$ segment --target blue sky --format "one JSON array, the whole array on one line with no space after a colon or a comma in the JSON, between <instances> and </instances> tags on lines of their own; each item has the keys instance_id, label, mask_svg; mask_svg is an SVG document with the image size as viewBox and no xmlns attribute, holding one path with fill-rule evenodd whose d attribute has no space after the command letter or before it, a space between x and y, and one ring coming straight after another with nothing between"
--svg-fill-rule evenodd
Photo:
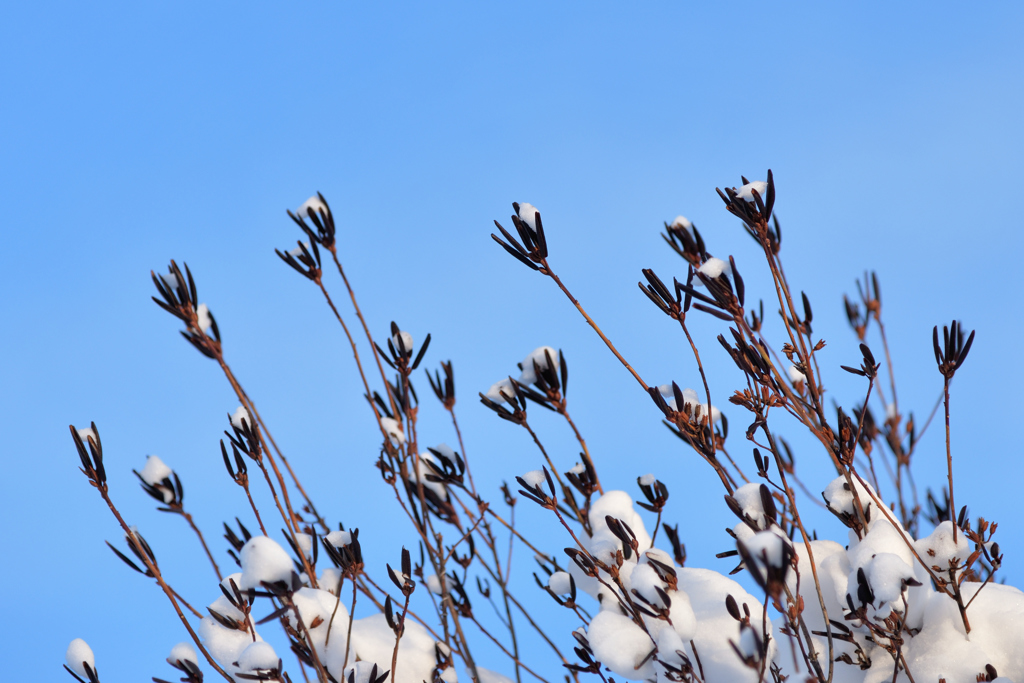
<instances>
[{"instance_id":1,"label":"blue sky","mask_svg":"<svg viewBox=\"0 0 1024 683\"><path fill-rule=\"evenodd\" d=\"M382 337L393 319L419 339L434 335L426 363L453 360L468 458L489 490L540 463L526 435L497 420L473 400L541 343L563 349L571 367L570 406L606 482L636 493L634 477L654 471L673 491L669 519L681 523L693 565L727 569L713 554L730 546L722 528L732 523L712 473L665 431L652 405L553 286L508 258L490 239L493 218L507 223L511 201L530 201L542 210L554 267L645 379L691 386L700 381L683 338L635 289L642 267L682 277L686 269L657 236L663 221L684 213L698 225L715 255L734 255L753 295L772 310L763 263L713 190L774 171L788 280L812 298L830 397L850 408L864 388L837 368L859 360L840 302L866 268L878 271L903 408L925 416L942 386L929 349L931 327L958 317L979 336L953 388L953 439L958 501L999 524L1009 582L1021 585L1016 551L1024 540L1014 481L1023 474L1015 431L1022 374L1015 347L1024 330L1016 308L1024 249L1019 219L1023 49L1017 36L1022 10L1006 2L969 10L941 3L703 7L594 4L299 5L166 3L106 5L20 3L1 11L0 190L5 219L1 308L6 324L0 405L7 441L2 510L8 551L0 576L8 588L10 678L59 677L65 647L77 635L93 644L104 680L173 675L161 659L184 635L155 587L128 572L102 544L120 537L113 519L79 473L67 426L96 420L104 437L114 499L147 536L179 590L204 605L217 595L180 520L156 513L130 473L156 452L184 478L187 505L224 558L219 525L245 509L222 469L217 440L237 402L216 368L179 339L174 321L150 302L149 270L187 260L220 325L228 357L328 518L361 528L378 569L414 539L387 509L385 489L372 468L379 443L339 329L313 288L274 257L300 236L284 214L319 189L338 219L340 252L374 332ZM692 323L725 412L734 421L731 450L748 463L743 415L724 401L738 379L714 339L725 324L703 318ZM922 492L944 478L944 443L932 429L914 466ZM811 489L828 483L825 456L782 420L777 429L795 443ZM423 440L454 443L453 433L421 380ZM536 411L537 428L566 468L577 453L563 426ZM842 540L838 523L821 516L814 523L824 537ZM525 525L542 517L523 503L518 511ZM545 540L554 552L569 543L554 534ZM782 330L769 314L769 336Z\"/></svg>"}]
</instances>

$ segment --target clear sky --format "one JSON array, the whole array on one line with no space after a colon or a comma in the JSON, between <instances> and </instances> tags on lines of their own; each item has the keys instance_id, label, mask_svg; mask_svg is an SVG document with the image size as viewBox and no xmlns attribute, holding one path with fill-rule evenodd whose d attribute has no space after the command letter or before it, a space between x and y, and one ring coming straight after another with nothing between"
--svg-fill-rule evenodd
<instances>
[{"instance_id":1,"label":"clear sky","mask_svg":"<svg viewBox=\"0 0 1024 683\"><path fill-rule=\"evenodd\" d=\"M425 364L454 361L461 423L478 484L496 494L501 481L541 465L525 433L497 420L473 399L542 343L563 349L571 369L570 406L606 482L637 495L635 476L655 472L672 490L668 520L680 523L693 565L727 570L729 514L713 473L665 430L654 407L552 284L515 263L490 240L493 218L507 223L512 201L530 201L542 210L554 267L648 382L700 382L684 338L635 288L642 267L682 277L686 269L657 236L663 222L683 213L698 225L715 255L735 255L751 297L764 296L770 337L781 332L762 262L713 189L775 173L788 277L813 303L830 397L850 409L864 388L837 368L860 360L840 302L866 268L878 271L902 406L924 420L942 386L929 346L932 326L958 318L977 333L974 351L954 383L952 428L958 502L999 523L1009 582L1021 585L1019 391L1022 381L1020 173L1024 12L1018 4L803 4L736 3L698 8L660 3L279 4L162 3L9 3L0 13L0 199L3 209L0 399L5 448L2 490L5 677L60 680L66 643L81 635L93 645L104 681L174 676L161 659L185 635L154 585L123 567L102 542L120 543L118 526L79 472L67 425L97 421L106 447L112 494L128 519L143 531L175 586L200 606L218 595L184 522L157 512L130 474L153 452L181 473L188 506L225 562L220 523L245 512L244 500L223 471L217 440L237 402L218 370L178 337L176 322L152 304L149 271L186 260L219 323L228 357L328 519L362 528L371 566L381 571L414 536L389 507L386 488L372 467L380 443L339 330L314 288L277 260L272 249L294 247L298 232L284 214L319 189L338 217L340 252L374 332L382 338L393 319L419 339L434 335ZM731 451L748 464L744 415L724 400L739 379L714 339L726 324L704 318L692 324L725 413L732 419ZM933 425L913 466L922 492L945 477L944 439ZM824 454L780 420L813 491L829 480ZM577 455L563 425L537 411L534 420L558 462L570 467ZM423 441L455 443L450 427L421 379ZM837 521L814 516L820 536L844 541ZM570 542L555 533L542 540L555 553ZM541 514L523 503L518 513L526 525ZM532 560L518 549L518 569L528 578Z\"/></svg>"}]
</instances>

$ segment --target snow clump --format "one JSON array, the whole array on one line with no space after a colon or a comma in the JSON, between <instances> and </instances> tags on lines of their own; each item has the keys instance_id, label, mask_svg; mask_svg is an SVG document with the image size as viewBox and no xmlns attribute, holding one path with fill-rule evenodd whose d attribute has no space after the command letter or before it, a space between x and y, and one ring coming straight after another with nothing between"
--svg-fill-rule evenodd
<instances>
[{"instance_id":1,"label":"snow clump","mask_svg":"<svg viewBox=\"0 0 1024 683\"><path fill-rule=\"evenodd\" d=\"M267 536L254 536L243 547L240 554L242 573L239 583L239 589L246 590L252 588L261 589L263 582L272 583L280 581L290 583L294 567L292 559L277 542Z\"/></svg>"},{"instance_id":2,"label":"snow clump","mask_svg":"<svg viewBox=\"0 0 1024 683\"><path fill-rule=\"evenodd\" d=\"M140 478L147 484L154 487L160 484L166 479L170 479L172 475L172 469L168 466L156 455L148 455L145 466L139 474ZM173 492L169 491L164 491L165 503L169 502L173 497Z\"/></svg>"},{"instance_id":3,"label":"snow clump","mask_svg":"<svg viewBox=\"0 0 1024 683\"><path fill-rule=\"evenodd\" d=\"M715 279L724 275L732 279L733 275L730 263L716 257L711 257L700 266L697 271L709 279ZM703 286L703 282L697 277L694 282L698 286Z\"/></svg>"},{"instance_id":4,"label":"snow clump","mask_svg":"<svg viewBox=\"0 0 1024 683\"><path fill-rule=\"evenodd\" d=\"M543 470L531 470L522 475L522 478L528 487L547 491L547 479Z\"/></svg>"},{"instance_id":5,"label":"snow clump","mask_svg":"<svg viewBox=\"0 0 1024 683\"><path fill-rule=\"evenodd\" d=\"M309 198L301 205L297 211L297 215L301 218L308 218L308 211L312 210L314 213L319 214L321 211L326 214L328 210L326 205L318 196L314 195Z\"/></svg>"},{"instance_id":6,"label":"snow clump","mask_svg":"<svg viewBox=\"0 0 1024 683\"><path fill-rule=\"evenodd\" d=\"M277 669L280 660L274 649L269 643L258 641L252 643L246 647L239 657L238 662L238 668L243 672L272 671Z\"/></svg>"},{"instance_id":7,"label":"snow clump","mask_svg":"<svg viewBox=\"0 0 1024 683\"><path fill-rule=\"evenodd\" d=\"M502 404L507 402L505 395L515 397L517 393L510 378L506 378L492 385L485 395L489 399L495 403Z\"/></svg>"},{"instance_id":8,"label":"snow clump","mask_svg":"<svg viewBox=\"0 0 1024 683\"><path fill-rule=\"evenodd\" d=\"M698 394L693 388L688 388L681 391L684 402L684 406L688 406L690 410L691 421L695 420L698 407L700 410L700 415L703 416L708 414L707 404L701 402ZM669 407L674 411L679 411L682 409L676 404L675 395L671 384L665 384L658 387L659 391ZM711 419L712 423L716 423L721 419L721 414L720 410L711 405Z\"/></svg>"},{"instance_id":9,"label":"snow clump","mask_svg":"<svg viewBox=\"0 0 1024 683\"><path fill-rule=\"evenodd\" d=\"M405 437L400 423L393 418L387 417L380 417L380 424L394 445L399 446L405 444Z\"/></svg>"},{"instance_id":10,"label":"snow clump","mask_svg":"<svg viewBox=\"0 0 1024 683\"><path fill-rule=\"evenodd\" d=\"M536 349L525 358L520 365L522 373L518 381L524 385L531 385L537 381L537 374L534 365L536 363L540 370L544 371L550 368L548 360L549 354L553 362L558 363L558 352L553 348L549 346L541 346Z\"/></svg>"},{"instance_id":11,"label":"snow clump","mask_svg":"<svg viewBox=\"0 0 1024 683\"><path fill-rule=\"evenodd\" d=\"M767 190L767 182L763 181L754 181L744 185L740 188L735 188L737 193L737 197L749 202L754 202L753 192L755 189L764 201Z\"/></svg>"},{"instance_id":12,"label":"snow clump","mask_svg":"<svg viewBox=\"0 0 1024 683\"><path fill-rule=\"evenodd\" d=\"M231 417L231 425L240 430L244 430L243 421L249 424L251 429L254 425L254 424L250 414L244 406L238 406L238 407Z\"/></svg>"},{"instance_id":13,"label":"snow clump","mask_svg":"<svg viewBox=\"0 0 1024 683\"><path fill-rule=\"evenodd\" d=\"M210 314L208 306L204 303L200 303L196 309L197 321L197 326L207 335L212 327L212 318Z\"/></svg>"},{"instance_id":14,"label":"snow clump","mask_svg":"<svg viewBox=\"0 0 1024 683\"><path fill-rule=\"evenodd\" d=\"M408 355L412 350L414 341L412 335L409 333L404 331L400 331L390 338L395 349L395 350L401 353L402 347Z\"/></svg>"},{"instance_id":15,"label":"snow clump","mask_svg":"<svg viewBox=\"0 0 1024 683\"><path fill-rule=\"evenodd\" d=\"M557 595L567 595L571 593L571 576L566 572L562 571L558 571L551 574L548 580L548 588Z\"/></svg>"},{"instance_id":16,"label":"snow clump","mask_svg":"<svg viewBox=\"0 0 1024 683\"><path fill-rule=\"evenodd\" d=\"M170 664L174 666L179 662L189 661L198 664L198 658L195 649L191 643L184 642L180 642L172 648L166 660Z\"/></svg>"},{"instance_id":17,"label":"snow clump","mask_svg":"<svg viewBox=\"0 0 1024 683\"><path fill-rule=\"evenodd\" d=\"M670 225L670 228L685 230L692 238L693 232L693 225L691 221L684 216L678 215Z\"/></svg>"},{"instance_id":18,"label":"snow clump","mask_svg":"<svg viewBox=\"0 0 1024 683\"><path fill-rule=\"evenodd\" d=\"M86 665L95 672L96 671L94 653L88 644L82 638L75 638L70 643L66 652L66 660L69 668L77 674L87 680L89 679L85 666Z\"/></svg>"},{"instance_id":19,"label":"snow clump","mask_svg":"<svg viewBox=\"0 0 1024 683\"><path fill-rule=\"evenodd\" d=\"M539 211L532 204L526 203L520 203L518 213L520 220L530 228L535 234L537 230L536 223L536 215Z\"/></svg>"}]
</instances>

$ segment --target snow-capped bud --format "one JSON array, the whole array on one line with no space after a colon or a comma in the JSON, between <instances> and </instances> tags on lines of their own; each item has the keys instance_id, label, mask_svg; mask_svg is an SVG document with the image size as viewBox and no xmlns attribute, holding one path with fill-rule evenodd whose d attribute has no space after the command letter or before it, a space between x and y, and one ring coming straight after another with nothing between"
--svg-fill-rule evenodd
<instances>
[{"instance_id":1,"label":"snow-capped bud","mask_svg":"<svg viewBox=\"0 0 1024 683\"><path fill-rule=\"evenodd\" d=\"M194 664L198 662L197 654L191 643L181 642L174 646L171 650L166 660L170 665L180 669L177 663L188 661Z\"/></svg>"},{"instance_id":2,"label":"snow-capped bud","mask_svg":"<svg viewBox=\"0 0 1024 683\"><path fill-rule=\"evenodd\" d=\"M304 219L309 217L309 212L311 211L319 216L320 211L327 215L328 211L328 207L319 197L314 195L309 198L298 208L297 213L299 217Z\"/></svg>"},{"instance_id":3,"label":"snow-capped bud","mask_svg":"<svg viewBox=\"0 0 1024 683\"><path fill-rule=\"evenodd\" d=\"M740 188L736 188L737 196L739 198L749 202L755 202L752 191L756 190L763 200L767 190L767 182L763 181L754 181L744 185Z\"/></svg>"},{"instance_id":4,"label":"snow-capped bud","mask_svg":"<svg viewBox=\"0 0 1024 683\"><path fill-rule=\"evenodd\" d=\"M87 680L90 680L94 677L89 674L90 669L95 676L95 660L93 651L87 643L81 638L76 638L69 644L66 654L66 659L68 667L77 674Z\"/></svg>"},{"instance_id":5,"label":"snow-capped bud","mask_svg":"<svg viewBox=\"0 0 1024 683\"><path fill-rule=\"evenodd\" d=\"M536 216L539 210L531 204L527 203L520 203L519 208L518 215L521 221L527 225L532 231L536 232Z\"/></svg>"},{"instance_id":6,"label":"snow-capped bud","mask_svg":"<svg viewBox=\"0 0 1024 683\"><path fill-rule=\"evenodd\" d=\"M254 425L250 414L244 406L239 406L231 417L231 424L236 428L244 431L243 421L248 423L251 429Z\"/></svg>"}]
</instances>

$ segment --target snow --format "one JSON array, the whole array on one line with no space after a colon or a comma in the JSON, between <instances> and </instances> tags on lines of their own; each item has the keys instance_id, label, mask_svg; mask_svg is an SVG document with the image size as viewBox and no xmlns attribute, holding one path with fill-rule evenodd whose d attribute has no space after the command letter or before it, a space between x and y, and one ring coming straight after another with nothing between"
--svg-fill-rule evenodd
<instances>
[{"instance_id":1,"label":"snow","mask_svg":"<svg viewBox=\"0 0 1024 683\"><path fill-rule=\"evenodd\" d=\"M350 544L352 541L351 532L339 530L330 532L326 536L327 541L336 548L340 548Z\"/></svg>"},{"instance_id":2,"label":"snow","mask_svg":"<svg viewBox=\"0 0 1024 683\"><path fill-rule=\"evenodd\" d=\"M227 629L211 618L207 617L202 619L198 629L198 634L203 645L215 660L230 673L237 673L240 669L232 664L238 661L244 650L253 642L254 636L250 632ZM263 640L257 633L254 638L258 642Z\"/></svg>"},{"instance_id":3,"label":"snow","mask_svg":"<svg viewBox=\"0 0 1024 683\"><path fill-rule=\"evenodd\" d=\"M536 223L536 215L539 211L532 204L526 203L521 203L519 206L519 210L518 214L521 221L527 225L535 234L537 230Z\"/></svg>"},{"instance_id":4,"label":"snow","mask_svg":"<svg viewBox=\"0 0 1024 683\"><path fill-rule=\"evenodd\" d=\"M449 667L440 672L440 679L446 683L457 683L458 679L458 674L454 667Z\"/></svg>"},{"instance_id":5,"label":"snow","mask_svg":"<svg viewBox=\"0 0 1024 683\"><path fill-rule=\"evenodd\" d=\"M736 189L738 197L752 203L754 200L752 191L755 189L764 201L767 190L767 182L763 181L754 181L744 185L740 188Z\"/></svg>"},{"instance_id":6,"label":"snow","mask_svg":"<svg viewBox=\"0 0 1024 683\"><path fill-rule=\"evenodd\" d=\"M329 592L333 594L337 594L342 576L342 572L339 568L333 567L328 567L323 570L318 578L318 585L322 587Z\"/></svg>"},{"instance_id":7,"label":"snow","mask_svg":"<svg viewBox=\"0 0 1024 683\"><path fill-rule=\"evenodd\" d=\"M94 672L96 671L94 654L89 645L82 638L75 638L70 643L66 652L66 660L69 668L82 677L87 680L89 678L83 663L87 664Z\"/></svg>"},{"instance_id":8,"label":"snow","mask_svg":"<svg viewBox=\"0 0 1024 683\"><path fill-rule=\"evenodd\" d=\"M78 435L86 446L88 446L90 436L94 442L98 442L98 439L94 430L90 427L79 429L75 429Z\"/></svg>"},{"instance_id":9,"label":"snow","mask_svg":"<svg viewBox=\"0 0 1024 683\"><path fill-rule=\"evenodd\" d=\"M393 672L396 683L420 683L431 678L435 662L435 641L423 627L410 618L405 621L405 630L399 645L397 664ZM395 636L382 613L378 613L355 621L353 625L352 643L355 658L369 662L376 662L381 671L389 670L395 646Z\"/></svg>"},{"instance_id":10,"label":"snow","mask_svg":"<svg viewBox=\"0 0 1024 683\"><path fill-rule=\"evenodd\" d=\"M633 570L630 576L631 587L648 602L657 606L667 607L660 598L656 589L665 590L666 586L650 564L638 564Z\"/></svg>"},{"instance_id":11,"label":"snow","mask_svg":"<svg viewBox=\"0 0 1024 683\"><path fill-rule=\"evenodd\" d=\"M574 466L569 469L568 472L574 474L578 476L586 472L586 467L581 463L577 462Z\"/></svg>"},{"instance_id":12,"label":"snow","mask_svg":"<svg viewBox=\"0 0 1024 683\"><path fill-rule=\"evenodd\" d=\"M238 429L243 430L243 421L248 423L251 428L254 424L250 414L244 406L238 406L238 407L231 417L231 424Z\"/></svg>"},{"instance_id":13,"label":"snow","mask_svg":"<svg viewBox=\"0 0 1024 683\"><path fill-rule=\"evenodd\" d=\"M344 671L346 663L342 661L345 655L349 617L346 607L329 591L304 587L294 594L293 599L304 626L308 629L311 641L321 661L336 678ZM293 612L289 611L284 616L293 627L297 627Z\"/></svg>"},{"instance_id":14,"label":"snow","mask_svg":"<svg viewBox=\"0 0 1024 683\"><path fill-rule=\"evenodd\" d=\"M929 536L916 542L915 547L921 557L927 561L929 566L938 572L943 572L947 580L951 561L958 565L963 563L971 553L971 545L961 529L957 531L957 543L953 544L953 524L949 521L945 521L935 528ZM958 577L962 572L957 572Z\"/></svg>"},{"instance_id":15,"label":"snow","mask_svg":"<svg viewBox=\"0 0 1024 683\"><path fill-rule=\"evenodd\" d=\"M198 664L199 660L196 651L191 643L184 642L180 642L172 648L166 660L169 664L174 665L179 661L183 662L188 661Z\"/></svg>"},{"instance_id":16,"label":"snow","mask_svg":"<svg viewBox=\"0 0 1024 683\"><path fill-rule=\"evenodd\" d=\"M297 247L286 252L293 257L297 259L303 255L303 251L302 247ZM306 249L308 252L310 249L308 242L301 243Z\"/></svg>"},{"instance_id":17,"label":"snow","mask_svg":"<svg viewBox=\"0 0 1024 683\"><path fill-rule=\"evenodd\" d=\"M240 556L242 568L242 574L238 587L243 590L251 588L262 588L262 582L272 583L279 581L290 582L294 566L291 558L278 543L266 536L254 536L243 546Z\"/></svg>"},{"instance_id":18,"label":"snow","mask_svg":"<svg viewBox=\"0 0 1024 683\"><path fill-rule=\"evenodd\" d=\"M759 660L761 651L761 645L758 634L751 627L741 629L738 647L739 651L744 657Z\"/></svg>"},{"instance_id":19,"label":"snow","mask_svg":"<svg viewBox=\"0 0 1024 683\"><path fill-rule=\"evenodd\" d=\"M433 469L423 461L428 461L439 465L438 459L429 451L419 454L419 455L414 467L410 473L409 481L415 483L418 479L422 480L422 485L425 490L429 490L436 494L440 499L445 500L448 494L443 483L429 481L426 475L434 474Z\"/></svg>"},{"instance_id":20,"label":"snow","mask_svg":"<svg viewBox=\"0 0 1024 683\"><path fill-rule=\"evenodd\" d=\"M557 595L568 595L571 591L571 579L569 573L562 571L556 571L548 578L548 588Z\"/></svg>"},{"instance_id":21,"label":"snow","mask_svg":"<svg viewBox=\"0 0 1024 683\"><path fill-rule=\"evenodd\" d=\"M739 624L728 614L725 605L726 596L731 594L740 606L747 605L751 613L751 625L760 634L762 630L762 611L761 600L749 594L736 582L712 570L685 567L677 570L680 589L689 596L698 627L694 631L693 639L698 650L706 681L720 681L753 682L758 680L758 672L744 666L729 643L739 638ZM776 641L773 636L769 648L769 658L773 658ZM781 666L791 665L792 660L780 661ZM773 630L770 623L766 631L771 637ZM688 649L692 661L693 653Z\"/></svg>"},{"instance_id":22,"label":"snow","mask_svg":"<svg viewBox=\"0 0 1024 683\"><path fill-rule=\"evenodd\" d=\"M633 507L632 497L624 491L608 491L593 503L590 512L590 519L593 530L592 542L609 541L616 547L621 547L621 542L610 530L607 525L606 517L611 516L627 524L636 536L640 553L651 547L651 539L640 516Z\"/></svg>"},{"instance_id":23,"label":"snow","mask_svg":"<svg viewBox=\"0 0 1024 683\"><path fill-rule=\"evenodd\" d=\"M784 548L791 543L776 526L768 530L757 532L752 536L740 542L745 549L761 568L766 569L770 568L779 569L784 567Z\"/></svg>"},{"instance_id":24,"label":"snow","mask_svg":"<svg viewBox=\"0 0 1024 683\"><path fill-rule=\"evenodd\" d=\"M388 435L394 445L399 446L405 443L405 437L400 423L393 418L387 417L380 417L380 423L384 430Z\"/></svg>"},{"instance_id":25,"label":"snow","mask_svg":"<svg viewBox=\"0 0 1024 683\"><path fill-rule=\"evenodd\" d=\"M295 539L299 548L300 548L303 554L307 558L312 558L312 546L313 538L309 534L301 533L302 532L295 534Z\"/></svg>"},{"instance_id":26,"label":"snow","mask_svg":"<svg viewBox=\"0 0 1024 683\"><path fill-rule=\"evenodd\" d=\"M801 371L794 365L790 365L788 369L788 374L790 378L791 382L795 384L799 382L806 382L806 375Z\"/></svg>"},{"instance_id":27,"label":"snow","mask_svg":"<svg viewBox=\"0 0 1024 683\"><path fill-rule=\"evenodd\" d=\"M855 517L855 505L853 493L849 490L847 480L843 475L833 480L826 488L823 495L830 508L837 513L845 513ZM854 486L861 504L866 514L869 507L874 507L872 499L867 490L857 479L853 478ZM879 517L876 510L871 510L871 518L876 521Z\"/></svg>"},{"instance_id":28,"label":"snow","mask_svg":"<svg viewBox=\"0 0 1024 683\"><path fill-rule=\"evenodd\" d=\"M172 272L159 274L166 286L172 290L174 290L179 287L179 281L176 275Z\"/></svg>"},{"instance_id":29,"label":"snow","mask_svg":"<svg viewBox=\"0 0 1024 683\"><path fill-rule=\"evenodd\" d=\"M145 466L139 474L142 480L147 484L154 487L160 484L166 479L170 479L173 471L157 455L148 455ZM168 504L174 495L173 491L164 490L164 502Z\"/></svg>"},{"instance_id":30,"label":"snow","mask_svg":"<svg viewBox=\"0 0 1024 683\"><path fill-rule=\"evenodd\" d=\"M345 669L343 678L335 677L335 678L346 683L351 680L354 683L372 683L372 677L375 672L377 678L389 671L389 668L380 666L373 662L365 661L359 661Z\"/></svg>"},{"instance_id":31,"label":"snow","mask_svg":"<svg viewBox=\"0 0 1024 683\"><path fill-rule=\"evenodd\" d=\"M698 268L698 272L710 279L715 279L724 275L732 279L732 272L730 263L715 257L711 257L703 264ZM703 282L698 278L694 281L697 286L703 286Z\"/></svg>"},{"instance_id":32,"label":"snow","mask_svg":"<svg viewBox=\"0 0 1024 683\"><path fill-rule=\"evenodd\" d=\"M401 353L401 348L399 341L400 339L404 346L405 352L410 353L413 348L413 336L409 333L404 331L400 331L391 337L392 343L395 349Z\"/></svg>"},{"instance_id":33,"label":"snow","mask_svg":"<svg viewBox=\"0 0 1024 683\"><path fill-rule=\"evenodd\" d=\"M653 474L649 473L648 474L642 475L639 479L639 484L642 486L654 486L656 482L656 478Z\"/></svg>"},{"instance_id":34,"label":"snow","mask_svg":"<svg viewBox=\"0 0 1024 683\"><path fill-rule=\"evenodd\" d=\"M479 666L475 667L479 678L477 683L514 683L513 680L503 675Z\"/></svg>"},{"instance_id":35,"label":"snow","mask_svg":"<svg viewBox=\"0 0 1024 683\"><path fill-rule=\"evenodd\" d=\"M655 646L650 636L646 633L630 619L618 613L618 605L608 601L612 608L603 610L594 617L587 630L587 637L593 651L595 658L614 673L631 680L642 680L652 677L655 672L653 662L649 659L641 665Z\"/></svg>"},{"instance_id":36,"label":"snow","mask_svg":"<svg viewBox=\"0 0 1024 683\"><path fill-rule=\"evenodd\" d=\"M323 212L327 213L327 206L322 202L318 196L314 195L305 201L298 209L297 214L300 218L308 218L308 211L311 210L315 213Z\"/></svg>"},{"instance_id":37,"label":"snow","mask_svg":"<svg viewBox=\"0 0 1024 683\"><path fill-rule=\"evenodd\" d=\"M221 594L213 602L208 605L208 609L217 613L222 616L233 619L240 623L246 622L244 613L235 606L225 595Z\"/></svg>"},{"instance_id":38,"label":"snow","mask_svg":"<svg viewBox=\"0 0 1024 683\"><path fill-rule=\"evenodd\" d=\"M692 236L693 223L684 216L678 215L671 224L670 227L678 229L682 229Z\"/></svg>"},{"instance_id":39,"label":"snow","mask_svg":"<svg viewBox=\"0 0 1024 683\"><path fill-rule=\"evenodd\" d=\"M238 669L244 672L277 670L279 659L274 649L269 643L259 641L252 643L246 647L239 657L238 662Z\"/></svg>"},{"instance_id":40,"label":"snow","mask_svg":"<svg viewBox=\"0 0 1024 683\"><path fill-rule=\"evenodd\" d=\"M443 586L441 581L436 574L431 574L425 578L425 582L427 587L430 592L436 595L443 595Z\"/></svg>"},{"instance_id":41,"label":"snow","mask_svg":"<svg viewBox=\"0 0 1024 683\"><path fill-rule=\"evenodd\" d=\"M210 315L208 306L204 303L200 303L197 307L196 311L197 319L197 325L203 332L208 334L212 326L212 319Z\"/></svg>"},{"instance_id":42,"label":"snow","mask_svg":"<svg viewBox=\"0 0 1024 683\"><path fill-rule=\"evenodd\" d=\"M516 397L516 391L510 378L506 378L492 385L484 395L489 399L499 404L507 403L506 398L502 394L512 397Z\"/></svg>"},{"instance_id":43,"label":"snow","mask_svg":"<svg viewBox=\"0 0 1024 683\"><path fill-rule=\"evenodd\" d=\"M522 479L526 482L527 486L533 488L546 492L548 491L546 475L543 470L532 470L522 475Z\"/></svg>"},{"instance_id":44,"label":"snow","mask_svg":"<svg viewBox=\"0 0 1024 683\"><path fill-rule=\"evenodd\" d=\"M739 506L744 515L750 518L757 524L759 529L763 530L768 528L768 524L766 524L765 515L761 495L761 484L757 482L753 482L742 486L735 490L732 496Z\"/></svg>"},{"instance_id":45,"label":"snow","mask_svg":"<svg viewBox=\"0 0 1024 683\"><path fill-rule=\"evenodd\" d=\"M914 570L897 554L882 552L877 554L862 567L867 581L874 594L874 611L871 618L884 620L891 611L903 612L902 604L895 604L902 599L906 579L914 579ZM857 572L859 568L851 572L848 581L848 591L855 596L854 588L857 584Z\"/></svg>"},{"instance_id":46,"label":"snow","mask_svg":"<svg viewBox=\"0 0 1024 683\"><path fill-rule=\"evenodd\" d=\"M522 373L518 381L524 385L530 385L536 382L537 376L534 366L534 362L543 371L550 367L547 357L549 353L553 362L558 363L558 352L553 348L549 346L541 346L536 349L527 356L521 363Z\"/></svg>"},{"instance_id":47,"label":"snow","mask_svg":"<svg viewBox=\"0 0 1024 683\"><path fill-rule=\"evenodd\" d=\"M700 415L703 416L708 414L707 404L701 402L697 391L691 388L688 388L681 391L683 396L684 404L690 408L691 422L696 417L698 407L700 410ZM674 392L671 384L659 385L658 389L667 404L672 410L677 411L681 409L676 405ZM721 417L721 411L712 405L710 410L712 423L717 423Z\"/></svg>"}]
</instances>

